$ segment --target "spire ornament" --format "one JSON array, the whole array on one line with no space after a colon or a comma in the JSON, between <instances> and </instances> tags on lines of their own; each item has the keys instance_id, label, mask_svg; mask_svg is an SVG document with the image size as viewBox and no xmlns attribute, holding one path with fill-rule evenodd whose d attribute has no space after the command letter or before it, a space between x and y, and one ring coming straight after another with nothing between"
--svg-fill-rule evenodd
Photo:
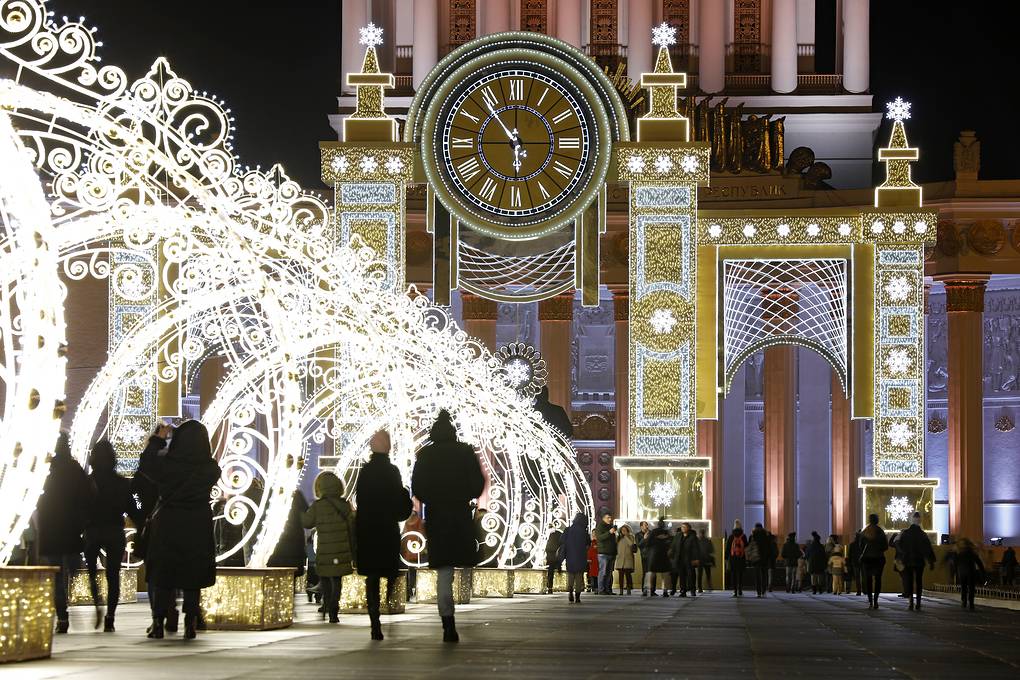
<instances>
[{"instance_id":1,"label":"spire ornament","mask_svg":"<svg viewBox=\"0 0 1020 680\"><path fill-rule=\"evenodd\" d=\"M394 75L380 71L376 47L383 43L383 29L370 22L367 26L359 29L360 37L359 43L365 46L365 53L360 73L347 73L346 80L348 85L356 87L357 102L355 112L343 121L343 140L350 142L390 142L397 141L397 122L385 113L384 106L384 89L395 87Z\"/></svg>"},{"instance_id":2,"label":"spire ornament","mask_svg":"<svg viewBox=\"0 0 1020 680\"><path fill-rule=\"evenodd\" d=\"M919 158L919 149L908 144L904 122L911 117L911 103L898 98L886 104L886 118L893 121L888 147L880 148L878 154L879 161L886 163L886 181L875 189L875 207L898 208L920 208L922 201L922 189L911 180L911 163Z\"/></svg>"}]
</instances>

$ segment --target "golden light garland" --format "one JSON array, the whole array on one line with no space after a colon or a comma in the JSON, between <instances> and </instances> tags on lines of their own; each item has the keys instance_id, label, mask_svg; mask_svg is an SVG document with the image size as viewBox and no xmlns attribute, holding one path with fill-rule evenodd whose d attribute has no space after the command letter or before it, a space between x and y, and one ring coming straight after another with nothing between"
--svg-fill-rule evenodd
<instances>
[{"instance_id":1,"label":"golden light garland","mask_svg":"<svg viewBox=\"0 0 1020 680\"><path fill-rule=\"evenodd\" d=\"M201 591L201 607L208 627L212 630L268 630L287 627L293 623L294 606L293 579L294 570L289 568L271 568L261 569L221 567L217 569L216 585Z\"/></svg>"},{"instance_id":2,"label":"golden light garland","mask_svg":"<svg viewBox=\"0 0 1020 680\"><path fill-rule=\"evenodd\" d=\"M50 657L55 612L53 604L54 580L57 569L52 567L0 567L0 662L20 661Z\"/></svg>"}]
</instances>

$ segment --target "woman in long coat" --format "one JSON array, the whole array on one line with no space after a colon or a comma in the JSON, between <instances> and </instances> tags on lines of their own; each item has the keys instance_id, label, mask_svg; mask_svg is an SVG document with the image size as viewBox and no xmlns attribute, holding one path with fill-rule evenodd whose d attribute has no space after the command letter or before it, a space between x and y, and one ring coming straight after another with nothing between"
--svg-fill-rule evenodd
<instances>
[{"instance_id":1,"label":"woman in long coat","mask_svg":"<svg viewBox=\"0 0 1020 680\"><path fill-rule=\"evenodd\" d=\"M649 596L656 596L657 579L661 576L663 587L663 597L668 597L667 578L672 568L670 556L671 537L664 521L660 519L646 541L648 548L648 565L647 570L649 582Z\"/></svg>"},{"instance_id":2,"label":"woman in long coat","mask_svg":"<svg viewBox=\"0 0 1020 680\"><path fill-rule=\"evenodd\" d=\"M389 601L400 566L400 522L406 520L411 514L413 507L408 491L403 485L399 471L389 460L390 438L387 432L382 431L373 436L370 445L372 452L368 462L361 468L356 487L357 572L366 577L366 592L372 640L384 639L380 623L380 578L387 578L387 601Z\"/></svg>"},{"instance_id":3,"label":"woman in long coat","mask_svg":"<svg viewBox=\"0 0 1020 680\"><path fill-rule=\"evenodd\" d=\"M585 515L578 513L575 517L570 527L567 528L562 537L562 543L568 582L568 600L579 604L581 591L584 586L585 576L587 569L587 552L590 544L589 521Z\"/></svg>"},{"instance_id":4,"label":"woman in long coat","mask_svg":"<svg viewBox=\"0 0 1020 680\"><path fill-rule=\"evenodd\" d=\"M480 496L486 483L477 457L471 445L459 441L449 413L442 409L430 431L430 443L419 452L412 476L412 494L422 502L430 567L437 571L438 606L444 629L444 642L457 642L459 638L455 626L452 586L454 567L475 567L478 557L475 530L470 502Z\"/></svg>"},{"instance_id":5,"label":"woman in long coat","mask_svg":"<svg viewBox=\"0 0 1020 680\"><path fill-rule=\"evenodd\" d=\"M356 538L354 512L349 502L343 498L344 488L340 479L334 473L326 471L318 475L313 486L317 499L302 516L303 527L316 530L316 565L323 601L323 613L328 614L330 623L338 623L339 605L342 577L353 573L356 548Z\"/></svg>"},{"instance_id":6,"label":"woman in long coat","mask_svg":"<svg viewBox=\"0 0 1020 680\"><path fill-rule=\"evenodd\" d=\"M216 578L215 548L210 492L220 475L220 468L213 458L207 429L200 421L189 420L173 430L167 425L161 425L141 455L138 473L154 483L158 490L159 500L149 520L146 560L146 573L156 600L153 624L148 636L152 638L163 638L165 620L179 590L183 590L183 610L185 614L185 639L194 638L200 613L199 590L214 585ZM172 431L167 455L159 455Z\"/></svg>"}]
</instances>

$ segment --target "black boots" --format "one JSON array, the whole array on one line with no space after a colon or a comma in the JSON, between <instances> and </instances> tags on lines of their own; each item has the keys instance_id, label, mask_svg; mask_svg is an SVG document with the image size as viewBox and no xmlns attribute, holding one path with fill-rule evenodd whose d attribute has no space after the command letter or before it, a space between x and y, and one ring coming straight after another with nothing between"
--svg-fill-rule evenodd
<instances>
[{"instance_id":1,"label":"black boots","mask_svg":"<svg viewBox=\"0 0 1020 680\"><path fill-rule=\"evenodd\" d=\"M574 593L571 591L568 595L568 601L571 603L575 602L574 601Z\"/></svg>"},{"instance_id":2,"label":"black boots","mask_svg":"<svg viewBox=\"0 0 1020 680\"><path fill-rule=\"evenodd\" d=\"M371 626L371 640L383 640L384 636L381 629L380 614L378 607L374 609L370 608L369 610L369 614Z\"/></svg>"},{"instance_id":3,"label":"black boots","mask_svg":"<svg viewBox=\"0 0 1020 680\"><path fill-rule=\"evenodd\" d=\"M56 633L60 634L64 634L68 633L69 629L69 620L65 618L66 619L60 619L58 618L56 626Z\"/></svg>"},{"instance_id":4,"label":"black boots","mask_svg":"<svg viewBox=\"0 0 1020 680\"><path fill-rule=\"evenodd\" d=\"M441 617L443 628L443 642L455 643L459 642L459 636L455 627L455 619L453 615Z\"/></svg>"},{"instance_id":5,"label":"black boots","mask_svg":"<svg viewBox=\"0 0 1020 680\"><path fill-rule=\"evenodd\" d=\"M193 614L185 614L185 624L184 639L195 639L197 635L197 616Z\"/></svg>"},{"instance_id":6,"label":"black boots","mask_svg":"<svg viewBox=\"0 0 1020 680\"><path fill-rule=\"evenodd\" d=\"M107 615L104 619L103 631L111 633L115 632L114 621L114 616Z\"/></svg>"},{"instance_id":7,"label":"black boots","mask_svg":"<svg viewBox=\"0 0 1020 680\"><path fill-rule=\"evenodd\" d=\"M165 631L171 633L176 633L178 629L180 614L180 610L174 606L168 613L165 623Z\"/></svg>"},{"instance_id":8,"label":"black boots","mask_svg":"<svg viewBox=\"0 0 1020 680\"><path fill-rule=\"evenodd\" d=\"M150 639L164 639L164 623L162 618L153 618L152 624L147 632L147 637Z\"/></svg>"}]
</instances>

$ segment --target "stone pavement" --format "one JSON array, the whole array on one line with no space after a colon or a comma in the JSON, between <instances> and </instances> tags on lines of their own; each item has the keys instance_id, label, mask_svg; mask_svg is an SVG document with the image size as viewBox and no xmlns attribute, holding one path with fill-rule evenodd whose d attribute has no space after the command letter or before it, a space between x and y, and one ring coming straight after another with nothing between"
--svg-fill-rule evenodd
<instances>
[{"instance_id":1,"label":"stone pavement","mask_svg":"<svg viewBox=\"0 0 1020 680\"><path fill-rule=\"evenodd\" d=\"M496 675L526 678L615 678L627 676L742 678L953 678L959 680L1020 677L1020 613L996 608L965 612L954 602L930 599L921 613L908 611L904 600L886 595L879 611L867 611L864 597L775 593L763 600L746 596L738 601L719 591L695 599L585 596L581 605L568 605L565 595L516 597L510 600L477 600L478 604L457 608L461 644L444 646L434 605L409 606L407 615L384 617L385 642L369 641L367 616L341 616L341 625L320 624L314 606L298 600L296 625L286 630L265 632L210 632L189 643L174 636L160 642L144 639L147 611L145 604L123 606L118 616L116 635L90 631L91 612L86 606L72 609L72 634L56 637L52 659L0 667L0 679L90 678L148 680L323 678L482 678Z\"/></svg>"}]
</instances>

